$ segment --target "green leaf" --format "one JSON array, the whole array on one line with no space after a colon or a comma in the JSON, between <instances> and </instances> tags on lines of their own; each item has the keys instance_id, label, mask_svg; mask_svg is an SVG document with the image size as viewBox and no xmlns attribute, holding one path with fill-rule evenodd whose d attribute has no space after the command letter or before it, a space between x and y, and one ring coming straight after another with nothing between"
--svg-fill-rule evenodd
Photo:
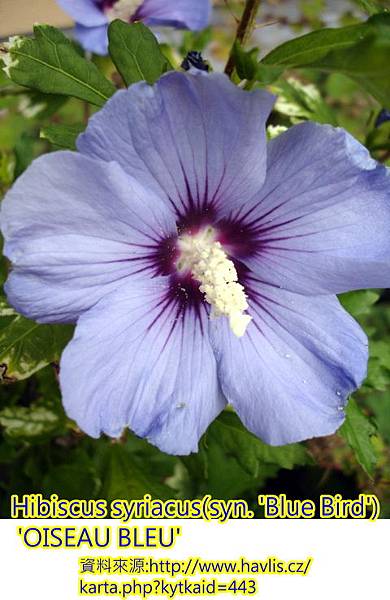
<instances>
[{"instance_id":1,"label":"green leaf","mask_svg":"<svg viewBox=\"0 0 390 600\"><path fill-rule=\"evenodd\" d=\"M59 360L62 351L71 338L73 331L73 326L57 325L40 325L19 315L14 315L12 310L2 303L0 323L0 362L2 377L5 382L26 379L39 370L51 363Z\"/></svg>"},{"instance_id":2,"label":"green leaf","mask_svg":"<svg viewBox=\"0 0 390 600\"><path fill-rule=\"evenodd\" d=\"M280 45L264 57L261 62L266 65L280 66L284 68L307 66L325 58L331 51L343 51L352 47L368 36L372 35L377 29L373 23L371 18L366 23L340 28L323 28L293 39Z\"/></svg>"},{"instance_id":3,"label":"green leaf","mask_svg":"<svg viewBox=\"0 0 390 600\"><path fill-rule=\"evenodd\" d=\"M126 447L118 443L112 443L107 448L106 458L103 471L105 476L103 483L103 491L99 493L109 501L116 499L134 499L141 498L146 494L151 494L154 498L167 499L172 496L172 490L146 473L144 469L140 468Z\"/></svg>"},{"instance_id":4,"label":"green leaf","mask_svg":"<svg viewBox=\"0 0 390 600\"><path fill-rule=\"evenodd\" d=\"M37 441L46 437L50 437L61 430L63 423L58 414L46 407L33 405L29 407L17 406L7 407L0 411L0 425L5 428L5 434L9 437L15 439L21 438L26 441Z\"/></svg>"},{"instance_id":5,"label":"green leaf","mask_svg":"<svg viewBox=\"0 0 390 600\"><path fill-rule=\"evenodd\" d=\"M329 123L337 127L337 115L326 103L322 97L317 87L313 84L305 84L294 78L290 78L286 80L280 80L273 88L278 96L275 106L275 110L280 113L289 117L294 124L303 120L310 120L322 123Z\"/></svg>"},{"instance_id":6,"label":"green leaf","mask_svg":"<svg viewBox=\"0 0 390 600\"><path fill-rule=\"evenodd\" d=\"M46 25L35 25L33 38L23 37L13 37L6 46L7 53L2 57L6 64L5 70L7 74L14 82L26 87L48 94L56 94L75 97L101 107L115 91L115 86L103 76L92 62L88 61L79 55L74 46L59 29Z\"/></svg>"},{"instance_id":7,"label":"green leaf","mask_svg":"<svg viewBox=\"0 0 390 600\"><path fill-rule=\"evenodd\" d=\"M372 340L371 338L369 345L369 354L368 373L367 378L364 384L365 387L384 392L390 389L390 346L387 340Z\"/></svg>"},{"instance_id":8,"label":"green leaf","mask_svg":"<svg viewBox=\"0 0 390 600\"><path fill-rule=\"evenodd\" d=\"M304 465L309 463L310 459L304 446L299 444L293 444L277 447L270 446L264 443L243 427L239 419L233 412L225 411L214 422L208 429L205 440L206 447L212 443L216 443L221 446L228 455L234 456L243 470L254 477L258 476L263 464L270 464L277 465L281 468L290 469L297 465Z\"/></svg>"},{"instance_id":9,"label":"green leaf","mask_svg":"<svg viewBox=\"0 0 390 600\"><path fill-rule=\"evenodd\" d=\"M0 152L0 192L5 191L12 183L14 179L15 167L15 156L12 154L4 153Z\"/></svg>"},{"instance_id":10,"label":"green leaf","mask_svg":"<svg viewBox=\"0 0 390 600\"><path fill-rule=\"evenodd\" d=\"M340 295L339 299L344 308L352 315L355 317L362 315L367 314L372 306L379 300L380 293L373 290L360 290L358 291L348 292Z\"/></svg>"},{"instance_id":11,"label":"green leaf","mask_svg":"<svg viewBox=\"0 0 390 600\"><path fill-rule=\"evenodd\" d=\"M74 450L68 450L65 457L65 464L53 464L44 474L41 484L42 493L48 497L54 493L65 499L85 498L88 499L95 498L99 489L101 483L97 471L95 462L81 447Z\"/></svg>"},{"instance_id":12,"label":"green leaf","mask_svg":"<svg viewBox=\"0 0 390 600\"><path fill-rule=\"evenodd\" d=\"M389 445L390 443L390 390L385 391L387 392L370 394L365 400L369 408L373 411L378 430L380 434Z\"/></svg>"},{"instance_id":13,"label":"green leaf","mask_svg":"<svg viewBox=\"0 0 390 600\"><path fill-rule=\"evenodd\" d=\"M370 344L370 355L373 357L377 357L380 361L381 365L385 368L390 372L390 345L387 340L372 340Z\"/></svg>"},{"instance_id":14,"label":"green leaf","mask_svg":"<svg viewBox=\"0 0 390 600\"><path fill-rule=\"evenodd\" d=\"M390 10L390 2L387 0L382 0L378 2L374 0L354 0L355 4L356 4L369 15L373 15L384 11L385 10Z\"/></svg>"},{"instance_id":15,"label":"green leaf","mask_svg":"<svg viewBox=\"0 0 390 600\"><path fill-rule=\"evenodd\" d=\"M390 14L384 13L369 18L367 22L342 28L326 29L321 29L294 39L281 45L269 53L261 62L265 75L272 76L272 69L279 69L279 75L286 69L295 68L307 68L330 72L336 72L344 74L352 78L368 91L384 106L390 106Z\"/></svg>"},{"instance_id":16,"label":"green leaf","mask_svg":"<svg viewBox=\"0 0 390 600\"><path fill-rule=\"evenodd\" d=\"M76 149L76 141L78 136L86 129L84 124L67 125L59 124L54 125L50 125L43 128L40 133L40 137L48 141L59 148L74 150Z\"/></svg>"},{"instance_id":17,"label":"green leaf","mask_svg":"<svg viewBox=\"0 0 390 600\"><path fill-rule=\"evenodd\" d=\"M15 166L14 177L17 178L25 171L32 161L34 157L34 138L24 132L21 137L18 141L14 148L15 160Z\"/></svg>"},{"instance_id":18,"label":"green leaf","mask_svg":"<svg viewBox=\"0 0 390 600\"><path fill-rule=\"evenodd\" d=\"M223 499L239 498L243 496L246 491L264 486L268 479L275 477L280 469L277 465L263 463L256 477L242 469L235 456L227 454L222 446L211 442L207 449L201 448L200 454L182 458L188 474L188 484L184 497L204 496L206 494L210 494L215 497Z\"/></svg>"},{"instance_id":19,"label":"green leaf","mask_svg":"<svg viewBox=\"0 0 390 600\"><path fill-rule=\"evenodd\" d=\"M170 67L168 61L161 51L157 40L150 30L143 23L138 23L128 24L120 20L115 20L110 24L108 32L109 40L109 52L114 63L127 86L138 81L145 81L150 84L155 83Z\"/></svg>"},{"instance_id":20,"label":"green leaf","mask_svg":"<svg viewBox=\"0 0 390 600\"><path fill-rule=\"evenodd\" d=\"M26 89L26 92L20 96L20 100L18 104L18 110L22 115L28 119L44 120L49 118L61 109L61 107L70 99L64 96L52 94L47 94L37 91Z\"/></svg>"},{"instance_id":21,"label":"green leaf","mask_svg":"<svg viewBox=\"0 0 390 600\"><path fill-rule=\"evenodd\" d=\"M257 48L246 51L238 41L235 41L233 48L233 56L236 70L238 75L242 80L246 79L249 81L256 79L256 75L258 70L258 63L257 58L258 54L258 50Z\"/></svg>"},{"instance_id":22,"label":"green leaf","mask_svg":"<svg viewBox=\"0 0 390 600\"><path fill-rule=\"evenodd\" d=\"M376 429L369 418L364 414L354 400L350 398L346 412L346 420L339 430L339 434L343 437L354 452L356 459L369 476L373 476L378 457L373 444L372 437L376 435Z\"/></svg>"},{"instance_id":23,"label":"green leaf","mask_svg":"<svg viewBox=\"0 0 390 600\"><path fill-rule=\"evenodd\" d=\"M246 51L238 41L235 41L233 48L233 55L237 74L241 80L247 80L251 82L258 81L264 85L268 85L277 79L283 72L284 68L269 66L257 61L258 49L256 48Z\"/></svg>"},{"instance_id":24,"label":"green leaf","mask_svg":"<svg viewBox=\"0 0 390 600\"><path fill-rule=\"evenodd\" d=\"M181 458L188 472L187 487L187 496L197 496L209 493L216 497L225 499L241 497L246 490L262 487L268 479L276 476L280 468L291 469L296 465L311 464L311 459L304 446L297 444L280 447L272 447L265 444L244 428L235 413L226 410L211 425L202 439L199 454Z\"/></svg>"},{"instance_id":25,"label":"green leaf","mask_svg":"<svg viewBox=\"0 0 390 600\"><path fill-rule=\"evenodd\" d=\"M374 356L370 356L368 364L368 374L366 379L364 383L364 387L372 390L381 391L385 391L389 388L390 384L390 373L388 369L383 365L381 358ZM372 347L372 343L370 343L370 352Z\"/></svg>"}]
</instances>

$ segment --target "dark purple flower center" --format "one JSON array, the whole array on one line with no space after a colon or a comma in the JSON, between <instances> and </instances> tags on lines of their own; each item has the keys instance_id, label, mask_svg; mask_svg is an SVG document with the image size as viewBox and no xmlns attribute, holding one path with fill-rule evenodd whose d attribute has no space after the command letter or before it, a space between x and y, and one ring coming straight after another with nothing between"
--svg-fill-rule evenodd
<instances>
[{"instance_id":1,"label":"dark purple flower center","mask_svg":"<svg viewBox=\"0 0 390 600\"><path fill-rule=\"evenodd\" d=\"M220 243L228 258L232 261L237 272L239 281L247 290L250 297L250 272L241 259L251 256L257 250L259 243L256 232L246 225L238 218L222 219L218 218L218 211L212 207L207 207L200 210L190 209L185 214L178 217L177 224L177 235L161 240L157 246L150 263L154 276L169 276L171 280L171 290L172 298L179 302L180 307L200 307L204 302L204 294L199 290L200 284L189 271L181 272L178 268L178 262L180 258L179 239L188 236L197 236L207 228L212 228L215 240Z\"/></svg>"},{"instance_id":2,"label":"dark purple flower center","mask_svg":"<svg viewBox=\"0 0 390 600\"><path fill-rule=\"evenodd\" d=\"M116 0L94 0L94 2L97 6L97 7L103 11L105 11L111 8L115 4Z\"/></svg>"}]
</instances>

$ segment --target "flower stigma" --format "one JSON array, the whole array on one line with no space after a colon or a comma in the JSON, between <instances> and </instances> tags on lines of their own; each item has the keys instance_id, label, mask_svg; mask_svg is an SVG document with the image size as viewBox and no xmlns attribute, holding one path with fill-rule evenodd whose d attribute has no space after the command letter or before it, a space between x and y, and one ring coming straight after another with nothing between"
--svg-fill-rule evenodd
<instances>
[{"instance_id":1,"label":"flower stigma","mask_svg":"<svg viewBox=\"0 0 390 600\"><path fill-rule=\"evenodd\" d=\"M220 242L216 240L215 232L212 227L207 227L195 235L187 234L182 235L178 241L178 247L180 251L180 256L176 264L177 269L181 273L190 271L194 279L200 282L200 290L204 295L206 302L212 306L211 318L225 316L229 318L230 328L237 337L243 337L252 317L244 312L248 309L247 295L244 288L238 281L238 275L234 263L229 259Z\"/></svg>"},{"instance_id":2,"label":"flower stigma","mask_svg":"<svg viewBox=\"0 0 390 600\"><path fill-rule=\"evenodd\" d=\"M144 0L118 0L112 4L112 6L105 11L107 17L110 22L116 19L120 19L126 21L130 21L132 17L143 3Z\"/></svg>"}]
</instances>

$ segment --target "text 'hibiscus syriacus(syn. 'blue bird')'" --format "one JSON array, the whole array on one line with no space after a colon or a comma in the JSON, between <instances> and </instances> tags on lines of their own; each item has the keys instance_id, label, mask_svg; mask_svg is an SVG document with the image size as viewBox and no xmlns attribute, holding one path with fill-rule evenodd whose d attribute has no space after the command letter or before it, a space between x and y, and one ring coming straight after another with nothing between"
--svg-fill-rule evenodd
<instances>
[{"instance_id":1,"label":"text 'hibiscus syriacus(syn. 'blue bird')'","mask_svg":"<svg viewBox=\"0 0 390 600\"><path fill-rule=\"evenodd\" d=\"M4 200L1 215L6 254L14 265L5 288L11 303L21 313L40 322L77 322L76 333L62 356L60 378L65 410L91 437L104 433L116 437L127 427L168 453L185 455L197 449L198 440L213 419L230 403L249 430L270 444L278 445L332 433L341 425L348 396L361 384L367 371L367 339L357 323L342 308L335 295L342 291L390 285L390 172L370 158L366 150L344 130L307 122L293 127L266 145L265 123L275 99L265 91L246 92L233 85L225 75L191 71L164 75L154 87L141 82L116 93L93 119L78 140L78 152L58 152L41 157L21 176Z\"/></svg>"},{"instance_id":2,"label":"text 'hibiscus syriacus(syn. 'blue bird')'","mask_svg":"<svg viewBox=\"0 0 390 600\"><path fill-rule=\"evenodd\" d=\"M116 19L120 19L127 22L141 21L150 26L168 26L193 30L200 30L206 28L210 20L211 6L210 0L56 0L60 7L76 21L75 35L85 50L104 55L108 53L108 44L107 29L110 22Z\"/></svg>"}]
</instances>

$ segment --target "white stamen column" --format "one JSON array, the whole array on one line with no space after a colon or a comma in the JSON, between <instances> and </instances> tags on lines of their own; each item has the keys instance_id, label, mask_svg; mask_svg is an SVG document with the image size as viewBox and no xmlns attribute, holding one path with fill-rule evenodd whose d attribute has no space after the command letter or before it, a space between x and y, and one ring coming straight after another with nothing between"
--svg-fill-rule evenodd
<instances>
[{"instance_id":1,"label":"white stamen column","mask_svg":"<svg viewBox=\"0 0 390 600\"><path fill-rule=\"evenodd\" d=\"M244 335L252 317L244 313L248 308L247 296L243 286L239 283L236 269L233 262L229 259L220 242L215 241L214 231L210 226L194 236L187 234L179 238L179 247L181 255L177 263L178 270L182 272L190 270L194 278L201 283L199 290L205 295L205 299L212 307L211 317L215 318L223 315L229 318L229 324L234 334L239 338Z\"/></svg>"}]
</instances>

